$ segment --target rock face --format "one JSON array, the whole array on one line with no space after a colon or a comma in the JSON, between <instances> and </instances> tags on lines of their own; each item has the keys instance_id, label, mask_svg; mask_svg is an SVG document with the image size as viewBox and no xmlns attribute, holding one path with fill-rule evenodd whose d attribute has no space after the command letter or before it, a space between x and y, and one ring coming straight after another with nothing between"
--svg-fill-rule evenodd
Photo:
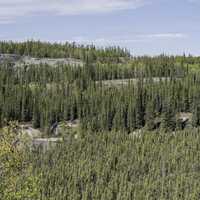
<instances>
[{"instance_id":1,"label":"rock face","mask_svg":"<svg viewBox=\"0 0 200 200\"><path fill-rule=\"evenodd\" d=\"M74 120L72 121L67 121L66 124L69 128L75 128L79 127L80 123L80 121L78 120Z\"/></svg>"},{"instance_id":2,"label":"rock face","mask_svg":"<svg viewBox=\"0 0 200 200\"><path fill-rule=\"evenodd\" d=\"M71 138L78 139L79 135L76 131L80 124L79 120L75 120L73 121L55 122L50 128L50 132L48 136L47 135L47 134L42 132L42 130L38 129L36 129L33 127L31 122L27 123L21 123L17 124L16 128L16 132L18 136L16 141L14 141L13 145L17 148L36 150L40 150L44 152L48 151L50 149L55 147L55 146L63 141L63 137L67 139L71 137ZM68 135L67 135L67 130L69 130L73 132ZM71 130L75 130L74 132Z\"/></svg>"},{"instance_id":3,"label":"rock face","mask_svg":"<svg viewBox=\"0 0 200 200\"><path fill-rule=\"evenodd\" d=\"M23 136L26 136L31 138L31 139L39 137L43 136L42 135L42 134L40 130L36 129L33 128L32 125L26 124L28 125L21 125L21 129L20 133L21 132L20 134Z\"/></svg>"},{"instance_id":4,"label":"rock face","mask_svg":"<svg viewBox=\"0 0 200 200\"><path fill-rule=\"evenodd\" d=\"M77 59L69 58L35 58L28 56L22 56L14 54L0 54L0 64L2 63L9 62L14 64L18 67L25 64L26 65L32 65L47 64L51 66L56 66L60 64L65 65L79 66L83 66L84 65L82 61Z\"/></svg>"},{"instance_id":5,"label":"rock face","mask_svg":"<svg viewBox=\"0 0 200 200\"><path fill-rule=\"evenodd\" d=\"M176 115L177 122L178 122L181 129L191 129L192 127L192 115L193 117L192 113L189 113L181 112Z\"/></svg>"},{"instance_id":6,"label":"rock face","mask_svg":"<svg viewBox=\"0 0 200 200\"><path fill-rule=\"evenodd\" d=\"M189 113L181 112L177 114L177 118L178 118L183 121L185 121L190 120L191 122L192 118L192 113Z\"/></svg>"},{"instance_id":7,"label":"rock face","mask_svg":"<svg viewBox=\"0 0 200 200\"><path fill-rule=\"evenodd\" d=\"M27 65L31 65L32 63L32 65L47 64L53 66L60 65L58 64L68 65L79 66L83 66L83 62L81 62L81 61L77 59L67 58L55 58L57 59L49 58L37 58L27 57L27 56L22 58L22 62ZM20 64L19 62L18 64Z\"/></svg>"},{"instance_id":8,"label":"rock face","mask_svg":"<svg viewBox=\"0 0 200 200\"><path fill-rule=\"evenodd\" d=\"M39 148L44 152L54 147L59 143L63 141L63 139L61 138L37 138L33 139L31 148L35 149L39 149Z\"/></svg>"},{"instance_id":9,"label":"rock face","mask_svg":"<svg viewBox=\"0 0 200 200\"><path fill-rule=\"evenodd\" d=\"M139 80L138 78L133 78L131 79L120 79L108 80L100 81L96 81L96 84L101 84L107 87L116 87L125 86L131 83L132 84L137 84ZM168 77L153 77L152 79L146 78L143 79L144 83L146 83L146 84L150 81L156 83L163 82L167 81L166 82L170 81L170 78Z\"/></svg>"},{"instance_id":10,"label":"rock face","mask_svg":"<svg viewBox=\"0 0 200 200\"><path fill-rule=\"evenodd\" d=\"M18 62L21 58L21 56L14 54L0 54L0 65L2 63L9 62L14 63Z\"/></svg>"},{"instance_id":11,"label":"rock face","mask_svg":"<svg viewBox=\"0 0 200 200\"><path fill-rule=\"evenodd\" d=\"M43 133L38 129L33 128L31 123L26 123L24 124L19 124L17 129L18 135L18 140L14 142L17 144L14 144L14 145L19 148L27 148L33 150L40 149L44 152L45 152L50 149L55 147L58 143L63 141L63 139L62 138L52 137L54 138L49 138L45 137L44 133Z\"/></svg>"}]
</instances>

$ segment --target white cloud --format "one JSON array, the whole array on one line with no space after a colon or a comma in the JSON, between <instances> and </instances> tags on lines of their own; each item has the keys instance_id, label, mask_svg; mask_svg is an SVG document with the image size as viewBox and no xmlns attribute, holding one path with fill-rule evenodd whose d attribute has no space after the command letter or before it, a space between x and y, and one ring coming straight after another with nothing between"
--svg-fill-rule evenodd
<instances>
[{"instance_id":1,"label":"white cloud","mask_svg":"<svg viewBox=\"0 0 200 200\"><path fill-rule=\"evenodd\" d=\"M181 39L185 39L189 36L183 33L156 33L154 34L143 34L128 36L121 37L117 37L105 38L107 37L93 38L93 39L80 36L81 37L75 37L70 41L74 41L78 43L85 44L94 44L98 46L115 45L126 45L132 43L150 42L156 40L170 40Z\"/></svg>"},{"instance_id":2,"label":"white cloud","mask_svg":"<svg viewBox=\"0 0 200 200\"><path fill-rule=\"evenodd\" d=\"M95 13L110 12L118 10L133 9L140 7L149 2L149 0L0 0L0 23L12 22L18 17L26 16L41 13L45 13L49 12L56 15L73 15L82 14Z\"/></svg>"},{"instance_id":3,"label":"white cloud","mask_svg":"<svg viewBox=\"0 0 200 200\"><path fill-rule=\"evenodd\" d=\"M158 38L163 39L161 38L165 39L164 38L168 39L179 38L186 38L187 36L186 34L180 33L160 33L156 34L152 34L142 35L139 37L146 38L153 38L151 39L155 38L160 39Z\"/></svg>"},{"instance_id":4,"label":"white cloud","mask_svg":"<svg viewBox=\"0 0 200 200\"><path fill-rule=\"evenodd\" d=\"M127 36L119 37L121 36L104 37L90 38L88 37L78 36L70 38L67 41L70 42L75 42L79 44L93 44L99 46L105 46L118 45L127 46L128 44L137 43L146 43L159 40L160 41L165 41L182 40L187 39L189 36L187 34L181 33L155 33L151 34L135 34ZM21 42L29 40L39 40L48 42L52 42L65 43L66 41L67 40L55 40L49 39L51 40L47 40L44 38L33 37L17 38L13 39L0 35L0 39L7 40L12 40L17 42Z\"/></svg>"}]
</instances>

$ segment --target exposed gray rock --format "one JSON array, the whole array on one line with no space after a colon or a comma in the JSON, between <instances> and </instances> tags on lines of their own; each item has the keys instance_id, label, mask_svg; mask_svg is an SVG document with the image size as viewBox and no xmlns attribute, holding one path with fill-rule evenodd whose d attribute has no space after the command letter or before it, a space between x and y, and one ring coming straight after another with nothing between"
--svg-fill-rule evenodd
<instances>
[{"instance_id":1,"label":"exposed gray rock","mask_svg":"<svg viewBox=\"0 0 200 200\"><path fill-rule=\"evenodd\" d=\"M35 138L40 137L42 136L42 132L41 134L40 130L32 128L33 127L29 127L25 128L22 128L21 135L25 135L31 138L31 139Z\"/></svg>"},{"instance_id":2,"label":"exposed gray rock","mask_svg":"<svg viewBox=\"0 0 200 200\"><path fill-rule=\"evenodd\" d=\"M22 64L31 65L47 64L51 66L56 66L60 64L66 65L79 66L83 66L83 62L77 59L67 58L35 58L26 56L22 58L21 62L16 63L16 66L18 66Z\"/></svg>"},{"instance_id":3,"label":"exposed gray rock","mask_svg":"<svg viewBox=\"0 0 200 200\"><path fill-rule=\"evenodd\" d=\"M189 121L193 120L192 119L192 113L181 112L177 114L176 118L179 119L184 122Z\"/></svg>"},{"instance_id":4,"label":"exposed gray rock","mask_svg":"<svg viewBox=\"0 0 200 200\"><path fill-rule=\"evenodd\" d=\"M14 63L18 62L21 58L21 56L14 54L0 54L0 63L9 62Z\"/></svg>"},{"instance_id":5,"label":"exposed gray rock","mask_svg":"<svg viewBox=\"0 0 200 200\"><path fill-rule=\"evenodd\" d=\"M26 65L32 65L47 64L51 66L56 66L60 64L65 65L79 66L83 66L84 65L82 61L78 59L68 58L35 58L28 56L22 56L14 54L0 54L0 64L3 63L7 62L14 63L16 67L20 67L20 66L25 64Z\"/></svg>"},{"instance_id":6,"label":"exposed gray rock","mask_svg":"<svg viewBox=\"0 0 200 200\"><path fill-rule=\"evenodd\" d=\"M80 123L80 121L78 120L74 120L72 121L68 121L67 120L66 125L71 128L75 128L79 127Z\"/></svg>"},{"instance_id":7,"label":"exposed gray rock","mask_svg":"<svg viewBox=\"0 0 200 200\"><path fill-rule=\"evenodd\" d=\"M35 149L41 148L44 152L52 148L53 148L59 143L63 141L63 138L37 138L33 139L31 148L37 148Z\"/></svg>"},{"instance_id":8,"label":"exposed gray rock","mask_svg":"<svg viewBox=\"0 0 200 200\"><path fill-rule=\"evenodd\" d=\"M129 83L134 84L138 83L139 79L137 78L134 78L130 79L122 79L110 80L96 81L96 84L103 84L105 86L110 87L114 87L112 86L116 87L119 86L128 85ZM143 79L144 83L148 83L150 81L156 83L168 81L170 81L170 77L152 77L154 78L149 79L151 78L145 78Z\"/></svg>"}]
</instances>

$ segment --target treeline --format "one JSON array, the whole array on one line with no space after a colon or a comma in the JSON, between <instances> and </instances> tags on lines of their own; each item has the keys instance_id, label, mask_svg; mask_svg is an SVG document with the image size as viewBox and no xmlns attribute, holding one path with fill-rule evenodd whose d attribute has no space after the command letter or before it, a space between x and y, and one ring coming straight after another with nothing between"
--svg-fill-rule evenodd
<instances>
[{"instance_id":1,"label":"treeline","mask_svg":"<svg viewBox=\"0 0 200 200\"><path fill-rule=\"evenodd\" d=\"M151 62L153 64L158 63L162 64L160 63L166 63L170 64L177 63L181 63L182 65L184 64L188 65L186 64L198 64L199 66L200 62L200 56L193 56L189 54L189 55L182 54L184 55L180 56L172 56L174 55L168 56L164 54L160 54L162 55L151 57L147 56L143 56L135 57L135 59L133 60L140 62Z\"/></svg>"},{"instance_id":2,"label":"treeline","mask_svg":"<svg viewBox=\"0 0 200 200\"><path fill-rule=\"evenodd\" d=\"M98 48L97 48L93 45L89 45L85 46L83 45L79 45L75 43L70 43L66 42L65 44L57 43L42 42L38 41L16 42L11 42L4 41L0 42L0 53L17 54L23 56L30 56L40 58L74 58L89 62L116 62L114 63L122 62L124 58L128 59L131 55L127 49L121 49L120 47Z\"/></svg>"},{"instance_id":3,"label":"treeline","mask_svg":"<svg viewBox=\"0 0 200 200\"><path fill-rule=\"evenodd\" d=\"M155 72L156 68L147 65L140 68L131 66L129 67L116 67L117 71L113 67L109 76L106 71L110 70L110 65L102 67L89 64L83 67L75 67L67 66L51 67L47 65L35 66L25 66L14 68L7 64L0 66L0 120L2 126L5 121L15 120L24 121L32 121L36 128L44 128L49 126L56 121L80 119L83 128L96 131L105 130L109 131L114 130L120 130L130 132L145 127L149 130L153 130L157 128L161 128L165 130L174 130L178 128L183 128L177 119L176 114L182 112L188 112L193 113L192 125L196 127L200 125L200 114L199 109L200 91L199 87L200 77L199 73L188 73L186 69L179 66L175 67L166 66L167 72L165 77L161 76L156 78L152 75L163 75L162 70L164 71L166 67L161 66L156 69L162 73ZM136 81L129 81L126 85L122 85L107 87L104 83L104 78L137 78ZM130 71L126 76L126 70ZM112 72L116 72L114 77Z\"/></svg>"},{"instance_id":4,"label":"treeline","mask_svg":"<svg viewBox=\"0 0 200 200\"><path fill-rule=\"evenodd\" d=\"M70 66L60 65L56 67L45 65L24 65L16 67L11 63L0 64L0 125L3 126L9 120L32 121L36 128L43 128L48 127L56 121L80 119L83 128L98 131L104 130L109 131L113 130L130 132L145 127L149 130L160 128L164 130L169 130L184 129L186 125L182 123L177 115L184 112L190 114L190 127L198 127L200 124L199 86L200 76L199 72L193 73L190 69L191 65L198 66L199 58L190 56L168 56L162 55L155 57L136 57L123 64L119 60L122 56L127 58L131 56L127 51L119 48L97 49L93 46L82 46L68 43L64 44L55 44L30 41L24 43L0 42L0 53L14 53L22 55L30 55L38 57L63 57L62 53L66 53L66 57L77 57L72 53L77 52L84 57L85 62L84 66ZM118 80L120 79L128 79L125 84L106 85L105 80ZM92 55L96 54L95 59L89 59L87 55L88 53ZM111 62L105 62L107 58L118 58ZM102 63L97 61L103 59Z\"/></svg>"}]
</instances>

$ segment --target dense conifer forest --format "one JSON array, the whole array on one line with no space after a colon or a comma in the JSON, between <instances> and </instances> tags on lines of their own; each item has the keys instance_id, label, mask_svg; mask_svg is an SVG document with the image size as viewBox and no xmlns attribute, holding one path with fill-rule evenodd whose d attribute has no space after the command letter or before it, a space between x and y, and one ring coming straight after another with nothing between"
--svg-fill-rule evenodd
<instances>
[{"instance_id":1,"label":"dense conifer forest","mask_svg":"<svg viewBox=\"0 0 200 200\"><path fill-rule=\"evenodd\" d=\"M199 140L200 134L200 57L186 56L171 56L163 55L152 57L145 56L141 57L133 57L128 50L119 47L99 48L68 43L64 44L28 41L23 43L7 42L0 42L0 54L12 54L37 58L72 58L79 59L83 62L83 66L65 65L61 63L55 66L45 64L33 65L35 64L15 66L10 60L0 63L0 200L18 200L25 199L60 200L65 199L84 200L109 200L178 199L200 199L200 152ZM63 141L47 151L37 148L33 149L25 145L21 147L16 147L16 141L20 140L18 128L21 123L30 123L34 129L42 130L43 137L52 137L51 126L56 123L74 122L79 121L79 127L63 129L60 135Z\"/></svg>"}]
</instances>

